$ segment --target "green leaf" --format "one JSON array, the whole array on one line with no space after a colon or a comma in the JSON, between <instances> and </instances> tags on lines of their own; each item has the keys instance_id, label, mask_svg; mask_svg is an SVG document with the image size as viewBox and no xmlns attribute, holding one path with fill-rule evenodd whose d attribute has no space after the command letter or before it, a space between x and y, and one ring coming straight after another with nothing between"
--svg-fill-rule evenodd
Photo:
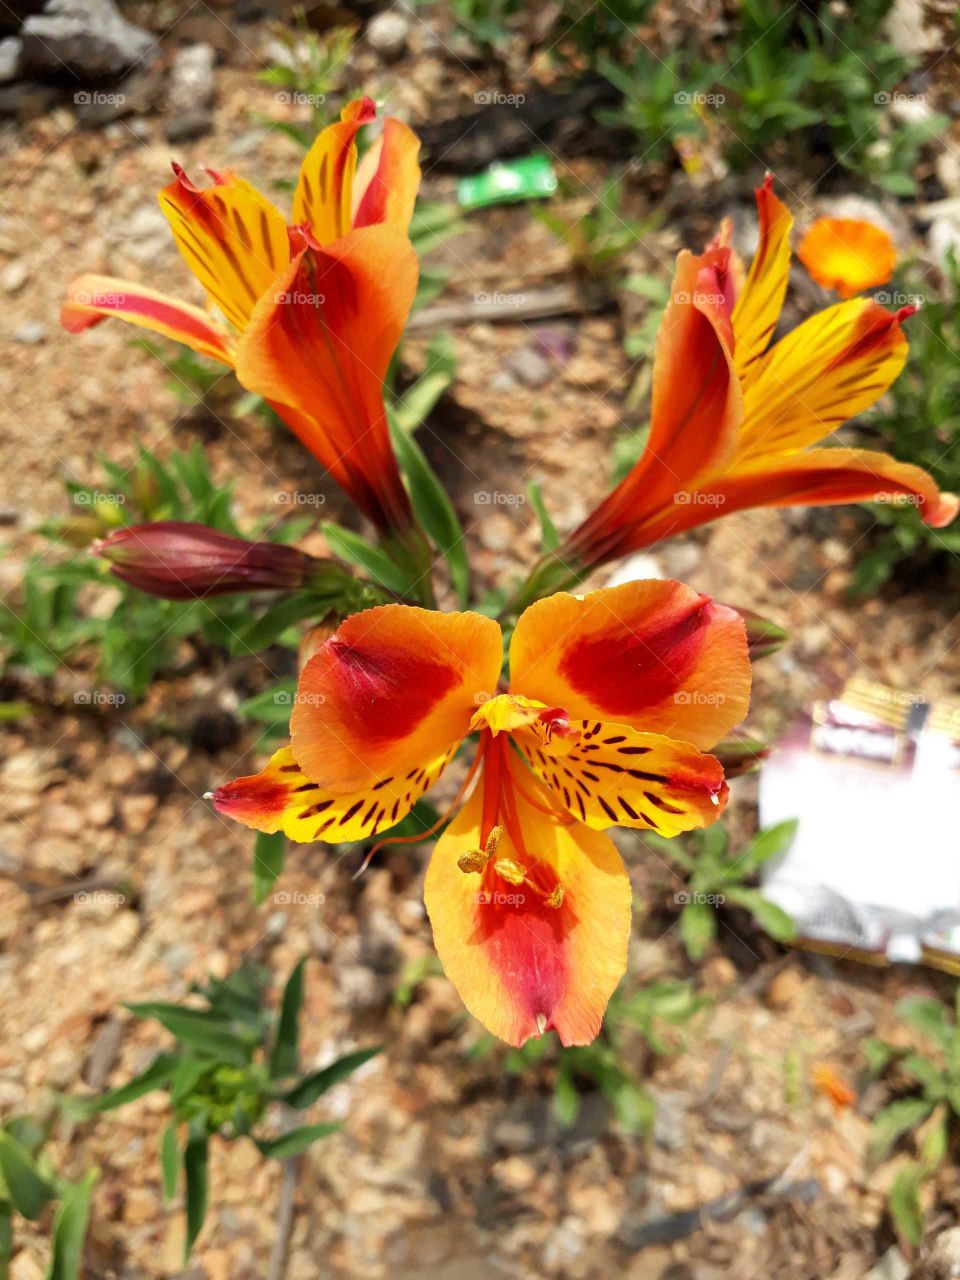
<instances>
[{"instance_id":1,"label":"green leaf","mask_svg":"<svg viewBox=\"0 0 960 1280\"><path fill-rule=\"evenodd\" d=\"M562 1059L555 1077L553 1101L553 1110L559 1124L564 1127L569 1127L574 1124L579 1114L581 1103L580 1095L570 1071L564 1067Z\"/></svg>"},{"instance_id":2,"label":"green leaf","mask_svg":"<svg viewBox=\"0 0 960 1280\"><path fill-rule=\"evenodd\" d=\"M328 1122L299 1127L272 1139L255 1139L256 1144L262 1155L266 1157L280 1159L301 1154L314 1142L342 1129L342 1125L336 1122Z\"/></svg>"},{"instance_id":3,"label":"green leaf","mask_svg":"<svg viewBox=\"0 0 960 1280\"><path fill-rule=\"evenodd\" d=\"M469 604L470 588L470 575L463 530L452 504L425 455L411 435L394 426L391 434L401 469L406 479L414 512L420 524L444 556L448 565L452 582L461 606Z\"/></svg>"},{"instance_id":4,"label":"green leaf","mask_svg":"<svg viewBox=\"0 0 960 1280\"><path fill-rule=\"evenodd\" d=\"M208 1197L208 1138L203 1133L189 1137L184 1152L183 1160L185 1175L187 1224L184 1257L187 1261L206 1217Z\"/></svg>"},{"instance_id":5,"label":"green leaf","mask_svg":"<svg viewBox=\"0 0 960 1280\"><path fill-rule=\"evenodd\" d=\"M758 833L740 854L738 860L750 869L757 867L774 855L779 853L789 846L795 836L798 825L798 819L790 819L777 824Z\"/></svg>"},{"instance_id":6,"label":"green leaf","mask_svg":"<svg viewBox=\"0 0 960 1280\"><path fill-rule=\"evenodd\" d=\"M869 1037L861 1043L868 1070L872 1076L879 1077L897 1054L897 1048L876 1037Z\"/></svg>"},{"instance_id":7,"label":"green leaf","mask_svg":"<svg viewBox=\"0 0 960 1280\"><path fill-rule=\"evenodd\" d=\"M215 1070L215 1066L208 1060L201 1058L183 1057L178 1064L169 1087L171 1105L176 1109L191 1095L202 1078Z\"/></svg>"},{"instance_id":8,"label":"green leaf","mask_svg":"<svg viewBox=\"0 0 960 1280\"><path fill-rule=\"evenodd\" d=\"M539 520L541 532L541 548L544 553L553 552L560 544L560 536L546 507L539 485L531 479L527 485L527 492L531 505Z\"/></svg>"},{"instance_id":9,"label":"green leaf","mask_svg":"<svg viewBox=\"0 0 960 1280\"><path fill-rule=\"evenodd\" d=\"M379 584L397 595L403 595L409 587L408 575L390 557L355 533L332 522L323 522L322 530L333 553L341 559L362 568Z\"/></svg>"},{"instance_id":10,"label":"green leaf","mask_svg":"<svg viewBox=\"0 0 960 1280\"><path fill-rule=\"evenodd\" d=\"M236 655L257 654L279 641L286 631L305 619L322 616L327 607L324 598L306 593L298 593L272 606L258 618L253 619L232 642L231 647Z\"/></svg>"},{"instance_id":11,"label":"green leaf","mask_svg":"<svg viewBox=\"0 0 960 1280\"><path fill-rule=\"evenodd\" d=\"M249 1049L234 1032L229 1022L208 1012L162 1002L127 1003L125 1007L138 1017L156 1020L180 1041L202 1055L237 1065L245 1065L249 1060Z\"/></svg>"},{"instance_id":12,"label":"green leaf","mask_svg":"<svg viewBox=\"0 0 960 1280\"><path fill-rule=\"evenodd\" d=\"M932 1173L943 1163L947 1156L948 1142L947 1111L941 1106L937 1111L923 1139L920 1152L921 1163L927 1172Z\"/></svg>"},{"instance_id":13,"label":"green leaf","mask_svg":"<svg viewBox=\"0 0 960 1280\"><path fill-rule=\"evenodd\" d=\"M90 1216L92 1194L100 1175L99 1169L89 1171L79 1182L70 1185L62 1197L54 1220L52 1240L52 1254L45 1280L78 1280L83 1258L83 1248Z\"/></svg>"},{"instance_id":14,"label":"green leaf","mask_svg":"<svg viewBox=\"0 0 960 1280\"><path fill-rule=\"evenodd\" d=\"M0 1198L0 1280L8 1280L9 1272L9 1264L12 1258L13 1242L12 1222L13 1208L12 1204L7 1200Z\"/></svg>"},{"instance_id":15,"label":"green leaf","mask_svg":"<svg viewBox=\"0 0 960 1280\"><path fill-rule=\"evenodd\" d=\"M695 901L685 904L680 919L680 937L691 961L697 962L702 959L716 935L716 918L712 907L709 903Z\"/></svg>"},{"instance_id":16,"label":"green leaf","mask_svg":"<svg viewBox=\"0 0 960 1280\"><path fill-rule=\"evenodd\" d=\"M728 900L748 910L758 925L777 941L788 942L796 936L796 926L792 918L780 907L766 898L757 890L736 886L726 888L726 896Z\"/></svg>"},{"instance_id":17,"label":"green leaf","mask_svg":"<svg viewBox=\"0 0 960 1280\"><path fill-rule=\"evenodd\" d=\"M410 434L425 422L440 397L456 376L457 363L456 350L452 337L447 332L439 332L432 337L427 349L427 369L390 409L390 417L401 433Z\"/></svg>"},{"instance_id":18,"label":"green leaf","mask_svg":"<svg viewBox=\"0 0 960 1280\"><path fill-rule=\"evenodd\" d=\"M919 1191L925 1177L924 1169L918 1164L912 1163L902 1168L897 1174L892 1185L890 1195L890 1207L897 1229L903 1237L915 1246L919 1246L923 1240L924 1228L923 1216L919 1203Z\"/></svg>"},{"instance_id":19,"label":"green leaf","mask_svg":"<svg viewBox=\"0 0 960 1280\"><path fill-rule=\"evenodd\" d=\"M931 1114L934 1104L924 1098L904 1098L892 1102L875 1116L869 1141L867 1155L868 1164L872 1166L880 1163L902 1135L913 1130Z\"/></svg>"},{"instance_id":20,"label":"green leaf","mask_svg":"<svg viewBox=\"0 0 960 1280\"><path fill-rule=\"evenodd\" d=\"M945 1052L949 1052L954 1032L948 1018L945 1006L937 999L916 996L903 999L896 1004L897 1012L904 1021L936 1042Z\"/></svg>"},{"instance_id":21,"label":"green leaf","mask_svg":"<svg viewBox=\"0 0 960 1280\"><path fill-rule=\"evenodd\" d=\"M161 1054L142 1072L124 1085L108 1091L87 1104L92 1112L102 1113L117 1108L137 1099L152 1091L165 1087L173 1077L180 1059L174 1054Z\"/></svg>"},{"instance_id":22,"label":"green leaf","mask_svg":"<svg viewBox=\"0 0 960 1280\"><path fill-rule=\"evenodd\" d=\"M366 1062L382 1051L382 1046L375 1047L354 1051L338 1059L329 1065L303 1078L283 1096L283 1101L298 1110L304 1110L336 1084L347 1078Z\"/></svg>"},{"instance_id":23,"label":"green leaf","mask_svg":"<svg viewBox=\"0 0 960 1280\"><path fill-rule=\"evenodd\" d=\"M286 838L282 831L272 834L258 832L255 841L253 860L253 876L252 895L254 904L260 906L284 869L286 842Z\"/></svg>"},{"instance_id":24,"label":"green leaf","mask_svg":"<svg viewBox=\"0 0 960 1280\"><path fill-rule=\"evenodd\" d=\"M299 1018L302 1006L304 990L304 969L307 957L303 957L294 968L285 986L277 1028L269 1065L270 1080L274 1080L292 1076L297 1072L299 1064L298 1052Z\"/></svg>"},{"instance_id":25,"label":"green leaf","mask_svg":"<svg viewBox=\"0 0 960 1280\"><path fill-rule=\"evenodd\" d=\"M160 1150L163 1196L165 1203L169 1203L176 1194L181 1165L178 1140L179 1121L174 1120L165 1129L161 1139Z\"/></svg>"},{"instance_id":26,"label":"green leaf","mask_svg":"<svg viewBox=\"0 0 960 1280\"><path fill-rule=\"evenodd\" d=\"M32 1220L38 1217L47 1203L57 1196L56 1189L40 1175L25 1149L6 1131L0 1129L0 1174L10 1200L20 1215Z\"/></svg>"}]
</instances>

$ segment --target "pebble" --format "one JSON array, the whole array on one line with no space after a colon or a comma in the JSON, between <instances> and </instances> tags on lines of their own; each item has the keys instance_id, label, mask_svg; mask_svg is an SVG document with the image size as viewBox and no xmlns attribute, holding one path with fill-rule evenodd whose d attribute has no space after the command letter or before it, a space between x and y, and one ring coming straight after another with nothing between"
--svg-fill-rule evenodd
<instances>
[{"instance_id":1,"label":"pebble","mask_svg":"<svg viewBox=\"0 0 960 1280\"><path fill-rule=\"evenodd\" d=\"M524 386L535 389L541 387L552 378L554 370L549 361L528 345L512 353L505 359L505 369Z\"/></svg>"},{"instance_id":2,"label":"pebble","mask_svg":"<svg viewBox=\"0 0 960 1280\"><path fill-rule=\"evenodd\" d=\"M154 795L148 794L124 796L120 799L119 806L124 828L130 835L141 835L146 829L152 820L158 805L158 798Z\"/></svg>"},{"instance_id":3,"label":"pebble","mask_svg":"<svg viewBox=\"0 0 960 1280\"><path fill-rule=\"evenodd\" d=\"M15 294L28 282L30 271L28 264L21 260L15 260L5 266L0 274L0 286L6 294Z\"/></svg>"},{"instance_id":4,"label":"pebble","mask_svg":"<svg viewBox=\"0 0 960 1280\"><path fill-rule=\"evenodd\" d=\"M367 25L366 36L367 43L386 60L390 61L400 57L405 49L410 29L410 22L404 14L393 8L374 16Z\"/></svg>"},{"instance_id":5,"label":"pebble","mask_svg":"<svg viewBox=\"0 0 960 1280\"><path fill-rule=\"evenodd\" d=\"M13 334L13 341L25 345L36 345L44 341L48 334L47 326L40 322L30 322L16 330Z\"/></svg>"},{"instance_id":6,"label":"pebble","mask_svg":"<svg viewBox=\"0 0 960 1280\"><path fill-rule=\"evenodd\" d=\"M43 13L27 16L21 31L25 69L41 76L45 74L62 75L65 69L94 82L116 77L145 57L155 45L154 35L135 26L124 18L111 0L47 0Z\"/></svg>"},{"instance_id":7,"label":"pebble","mask_svg":"<svg viewBox=\"0 0 960 1280\"><path fill-rule=\"evenodd\" d=\"M216 54L212 44L199 43L181 48L176 53L171 71L166 115L165 134L169 141L183 141L199 137L211 129L215 86L214 71Z\"/></svg>"},{"instance_id":8,"label":"pebble","mask_svg":"<svg viewBox=\"0 0 960 1280\"><path fill-rule=\"evenodd\" d=\"M15 36L9 36L0 40L0 82L8 82L16 79L20 72L22 57L22 41Z\"/></svg>"}]
</instances>

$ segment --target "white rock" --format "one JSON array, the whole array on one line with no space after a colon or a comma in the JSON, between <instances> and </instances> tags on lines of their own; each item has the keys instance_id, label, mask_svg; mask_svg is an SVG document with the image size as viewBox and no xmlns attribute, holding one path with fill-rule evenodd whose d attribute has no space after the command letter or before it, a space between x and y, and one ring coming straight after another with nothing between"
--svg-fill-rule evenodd
<instances>
[{"instance_id":1,"label":"white rock","mask_svg":"<svg viewBox=\"0 0 960 1280\"><path fill-rule=\"evenodd\" d=\"M366 34L367 43L385 59L390 60L400 57L404 52L410 28L409 19L398 9L394 8L378 14L372 18L367 27Z\"/></svg>"}]
</instances>

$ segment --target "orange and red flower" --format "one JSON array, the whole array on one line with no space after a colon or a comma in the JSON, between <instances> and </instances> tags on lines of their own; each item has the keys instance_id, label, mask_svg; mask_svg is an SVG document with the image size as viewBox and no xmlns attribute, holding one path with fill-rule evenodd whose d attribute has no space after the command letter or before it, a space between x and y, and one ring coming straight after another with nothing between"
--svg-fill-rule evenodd
<instances>
[{"instance_id":1,"label":"orange and red flower","mask_svg":"<svg viewBox=\"0 0 960 1280\"><path fill-rule=\"evenodd\" d=\"M222 785L213 795L218 810L262 832L283 832L293 840L338 842L368 838L395 825L443 772L467 734L478 733L478 748L461 794L480 773L472 794L436 844L426 876L425 897L441 962L472 1013L493 1033L516 1046L552 1027L565 1045L588 1043L598 1032L605 1005L625 970L631 892L625 866L604 829L618 825L670 836L713 823L728 799L723 768L706 750L744 718L749 702L750 666L743 620L732 610L676 582L648 581L597 591L580 598L562 593L534 604L520 618L510 644L510 689L498 691L503 655L498 623L475 613L442 614L391 604L354 615L312 653L301 674L291 721L291 743L277 752L261 773Z\"/></svg>"},{"instance_id":2,"label":"orange and red flower","mask_svg":"<svg viewBox=\"0 0 960 1280\"><path fill-rule=\"evenodd\" d=\"M836 291L841 298L848 299L865 290L885 283L891 279L896 263L896 252L892 239L886 231L870 222L856 219L822 218L814 222L805 233L798 248L798 256L813 279L824 288Z\"/></svg>"},{"instance_id":3,"label":"orange and red flower","mask_svg":"<svg viewBox=\"0 0 960 1280\"><path fill-rule=\"evenodd\" d=\"M848 300L815 314L771 346L788 283L792 217L774 193L770 176L756 192L760 225L759 244L748 274L732 248L728 224L700 256L680 253L672 293L657 339L654 366L650 432L645 451L630 473L541 568L524 598L532 598L543 584L564 585L591 567L728 514L758 506L819 505L874 500L912 502L932 527L946 526L958 512L957 497L942 493L924 470L871 450L813 447L849 419L872 405L901 373L908 351L901 325L914 308L890 313L869 298Z\"/></svg>"},{"instance_id":4,"label":"orange and red flower","mask_svg":"<svg viewBox=\"0 0 960 1280\"><path fill-rule=\"evenodd\" d=\"M243 386L263 396L382 532L408 528L411 510L391 448L383 403L383 380L413 303L418 273L416 256L407 234L420 178L417 137L401 121L387 118L381 138L357 164L356 133L376 115L371 99L349 103L339 121L321 132L303 162L293 201L292 226L269 200L235 173L208 171L213 184L200 189L175 164L173 181L160 192L160 202L184 260L207 294L208 310L129 281L87 273L72 282L61 317L66 329L78 333L113 315L172 338L234 369Z\"/></svg>"}]
</instances>

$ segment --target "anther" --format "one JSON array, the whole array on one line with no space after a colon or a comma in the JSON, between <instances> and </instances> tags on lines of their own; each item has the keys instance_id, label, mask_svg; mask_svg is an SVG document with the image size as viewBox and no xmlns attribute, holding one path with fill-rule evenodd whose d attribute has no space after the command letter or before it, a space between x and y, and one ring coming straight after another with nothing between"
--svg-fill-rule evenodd
<instances>
[{"instance_id":1,"label":"anther","mask_svg":"<svg viewBox=\"0 0 960 1280\"><path fill-rule=\"evenodd\" d=\"M485 852L478 849L473 849L465 852L458 859L458 867L463 873L482 872L489 861L489 855Z\"/></svg>"},{"instance_id":2,"label":"anther","mask_svg":"<svg viewBox=\"0 0 960 1280\"><path fill-rule=\"evenodd\" d=\"M561 905L563 901L565 892L564 887L559 881L551 893L545 898L545 905L551 908L558 909Z\"/></svg>"},{"instance_id":3,"label":"anther","mask_svg":"<svg viewBox=\"0 0 960 1280\"><path fill-rule=\"evenodd\" d=\"M485 847L485 851L488 857L494 856L505 833L504 827L500 825L492 827L488 835Z\"/></svg>"},{"instance_id":4,"label":"anther","mask_svg":"<svg viewBox=\"0 0 960 1280\"><path fill-rule=\"evenodd\" d=\"M514 860L502 857L495 862L494 867L496 873L511 884L518 886L526 881L526 873L524 868Z\"/></svg>"}]
</instances>

